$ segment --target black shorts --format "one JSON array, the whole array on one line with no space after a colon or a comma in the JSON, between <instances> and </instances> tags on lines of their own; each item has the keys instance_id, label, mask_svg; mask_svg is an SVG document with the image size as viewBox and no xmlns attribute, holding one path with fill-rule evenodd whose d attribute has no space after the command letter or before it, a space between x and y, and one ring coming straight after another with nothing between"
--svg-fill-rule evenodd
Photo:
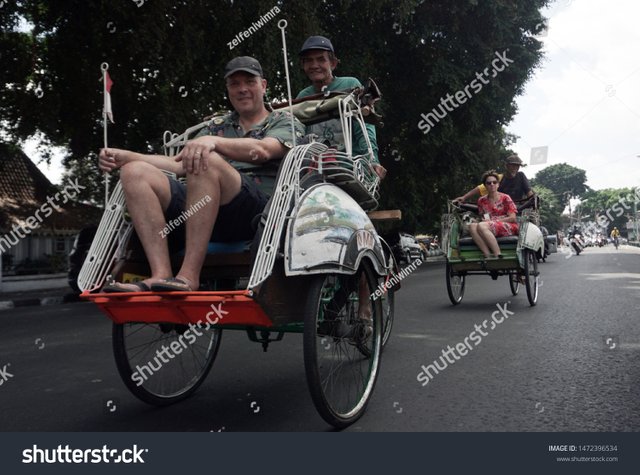
<instances>
[{"instance_id":1,"label":"black shorts","mask_svg":"<svg viewBox=\"0 0 640 475\"><path fill-rule=\"evenodd\" d=\"M241 190L229 203L220 207L210 240L212 242L228 242L250 240L255 236L255 216L261 214L268 200L268 196L263 193L252 179L241 172ZM174 179L169 178L171 193L171 201L165 213L168 222L177 218L185 211L186 195L186 185ZM173 249L184 248L185 238L185 222L169 233Z\"/></svg>"}]
</instances>

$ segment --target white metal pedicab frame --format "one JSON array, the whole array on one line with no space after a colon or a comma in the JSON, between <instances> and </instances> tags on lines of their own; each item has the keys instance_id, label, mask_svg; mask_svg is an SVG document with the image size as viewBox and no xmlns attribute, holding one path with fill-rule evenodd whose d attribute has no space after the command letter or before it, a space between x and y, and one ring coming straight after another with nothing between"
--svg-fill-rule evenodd
<instances>
[{"instance_id":1,"label":"white metal pedicab frame","mask_svg":"<svg viewBox=\"0 0 640 475\"><path fill-rule=\"evenodd\" d=\"M519 232L517 236L502 237L497 239L503 259L484 259L483 255L470 236L463 236L463 214L477 213L477 206L448 202L448 213L443 215L441 232L446 260L446 276L447 292L453 305L459 304L463 299L466 282L466 276L476 274L489 275L495 280L502 275L508 275L511 293L515 296L519 293L520 282L523 278L529 303L532 307L538 303L539 287L538 255L543 252L544 243L542 233L539 228L539 214L537 210L537 199L533 209L524 209L517 218L519 225Z\"/></svg>"},{"instance_id":2,"label":"white metal pedicab frame","mask_svg":"<svg viewBox=\"0 0 640 475\"><path fill-rule=\"evenodd\" d=\"M113 345L117 365L124 382L134 395L151 404L164 405L179 401L193 393L205 378L217 354L223 329L244 329L252 340L262 343L265 350L270 342L280 340L285 332L304 332L304 358L308 385L318 411L326 421L337 427L344 427L363 415L377 378L384 330L381 299L375 299L373 295L380 280L387 278L394 269L394 263L366 212L376 207L379 180L371 165L371 145L367 139L370 155L353 157L350 130L354 119L364 127L361 99L364 91L356 90L339 99L339 116L345 132L345 152L337 152L318 142L295 146L282 160L273 195L260 221L258 233L252 245L252 259L247 251L213 255L211 259L225 263L214 268L203 267L203 276L209 276L214 284L227 283L222 289L196 292L136 292L116 294L98 293L109 275L118 281L130 276L144 277L149 271L143 255L133 242L132 226L127 217L123 191L119 182L109 202L78 280L83 296L97 304L114 322ZM204 122L178 135L165 132L165 154L174 156L194 133L209 122ZM165 346L174 349L175 357L161 365L156 357ZM360 316L368 310L371 314L370 322ZM178 258L174 263L174 273L180 265ZM244 247L244 242L230 245Z\"/></svg>"}]
</instances>

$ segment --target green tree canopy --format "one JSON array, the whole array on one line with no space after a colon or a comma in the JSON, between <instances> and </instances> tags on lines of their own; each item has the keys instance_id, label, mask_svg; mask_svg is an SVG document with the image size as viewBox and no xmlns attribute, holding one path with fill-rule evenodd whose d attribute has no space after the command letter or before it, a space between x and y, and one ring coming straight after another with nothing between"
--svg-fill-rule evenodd
<instances>
[{"instance_id":1,"label":"green tree canopy","mask_svg":"<svg viewBox=\"0 0 640 475\"><path fill-rule=\"evenodd\" d=\"M630 216L633 216L634 209L633 202L637 199L634 190L630 188L610 189L599 190L589 190L584 196L579 209L582 215L590 215L591 219L599 224L605 224L607 233L615 226L622 230L626 229L626 224Z\"/></svg>"},{"instance_id":2,"label":"green tree canopy","mask_svg":"<svg viewBox=\"0 0 640 475\"><path fill-rule=\"evenodd\" d=\"M540 197L541 201L540 211L541 223L547 228L550 233L554 233L562 228L562 222L561 218L563 210L563 207L553 191L541 185L533 185L534 192Z\"/></svg>"},{"instance_id":3,"label":"green tree canopy","mask_svg":"<svg viewBox=\"0 0 640 475\"><path fill-rule=\"evenodd\" d=\"M544 186L554 193L563 207L568 206L570 198L577 198L581 196L590 189L586 184L586 171L565 163L561 163L546 167L538 172L532 184Z\"/></svg>"},{"instance_id":4,"label":"green tree canopy","mask_svg":"<svg viewBox=\"0 0 640 475\"><path fill-rule=\"evenodd\" d=\"M269 82L271 97L283 97L285 88L279 19L286 19L293 94L308 83L300 70L297 53L305 37L321 33L331 38L341 61L336 74L376 79L383 93L384 127L377 129L382 161L390 172L382 187L382 206L403 209L403 225L408 231L436 229L446 198L456 196L477 183L484 170L496 167L509 152L510 139L503 130L517 112L514 100L541 61L541 44L535 36L542 24L540 10L549 0L515 0L507 2L483 2L476 0L372 0L368 1L318 0L148 0L70 0L63 2L16 0L0 8L0 88L0 109L3 133L12 141L24 140L39 130L51 144L66 146L69 152L65 162L70 178L78 177L82 183L95 183L84 197L100 202L102 194L95 155L102 144L100 63L108 62L113 83L112 96L115 124L109 127L109 145L141 151L159 151L164 130L182 131L219 109L228 107L222 78L224 64L235 55L252 55L259 59ZM426 134L417 127L423 116L439 106L442 99L466 88L487 69L487 82L467 100L450 111ZM276 5L281 12L234 48L227 44ZM491 71L496 55L506 55L512 63L492 78ZM29 31L17 28L22 17L34 27Z\"/></svg>"}]
</instances>

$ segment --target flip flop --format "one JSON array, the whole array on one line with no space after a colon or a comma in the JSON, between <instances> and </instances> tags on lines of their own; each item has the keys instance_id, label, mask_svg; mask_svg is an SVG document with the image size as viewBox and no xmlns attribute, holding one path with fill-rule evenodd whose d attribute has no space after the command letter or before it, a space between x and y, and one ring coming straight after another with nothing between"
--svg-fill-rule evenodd
<instances>
[{"instance_id":1,"label":"flip flop","mask_svg":"<svg viewBox=\"0 0 640 475\"><path fill-rule=\"evenodd\" d=\"M117 282L113 281L102 288L102 292L107 293L122 293L143 292L147 292L151 290L144 282L137 282L125 283ZM132 289L124 286L132 286L137 288L137 290Z\"/></svg>"},{"instance_id":2,"label":"flip flop","mask_svg":"<svg viewBox=\"0 0 640 475\"><path fill-rule=\"evenodd\" d=\"M188 285L185 281L181 279L172 277L172 278L162 280L151 285L151 291L156 292L190 292L194 290Z\"/></svg>"}]
</instances>

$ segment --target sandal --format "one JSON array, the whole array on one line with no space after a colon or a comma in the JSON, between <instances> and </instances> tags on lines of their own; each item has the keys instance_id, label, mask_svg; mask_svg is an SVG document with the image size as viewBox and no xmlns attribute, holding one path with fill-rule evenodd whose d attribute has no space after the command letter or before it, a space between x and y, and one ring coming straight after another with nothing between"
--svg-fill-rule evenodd
<instances>
[{"instance_id":1,"label":"sandal","mask_svg":"<svg viewBox=\"0 0 640 475\"><path fill-rule=\"evenodd\" d=\"M142 281L138 282L132 282L128 283L112 281L112 282L106 285L102 288L102 292L107 293L121 293L144 292L148 292L151 290L149 286Z\"/></svg>"},{"instance_id":2,"label":"sandal","mask_svg":"<svg viewBox=\"0 0 640 475\"><path fill-rule=\"evenodd\" d=\"M156 292L191 292L194 290L182 279L173 277L151 284L151 291Z\"/></svg>"}]
</instances>

